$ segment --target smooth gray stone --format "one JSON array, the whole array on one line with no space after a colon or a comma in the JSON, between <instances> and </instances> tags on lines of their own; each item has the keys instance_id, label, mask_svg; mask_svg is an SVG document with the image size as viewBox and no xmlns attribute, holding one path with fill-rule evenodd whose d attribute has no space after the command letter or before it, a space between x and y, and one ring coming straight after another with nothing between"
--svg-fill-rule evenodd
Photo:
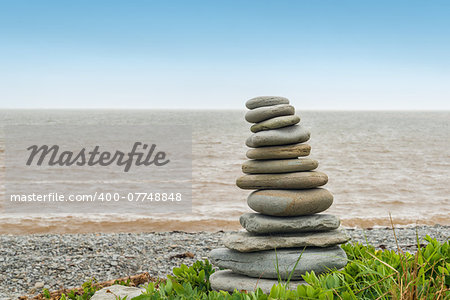
<instances>
[{"instance_id":1,"label":"smooth gray stone","mask_svg":"<svg viewBox=\"0 0 450 300\"><path fill-rule=\"evenodd\" d=\"M261 147L257 148L249 149L245 155L250 159L263 160L276 159L285 159L301 157L309 155L311 150L311 146L307 144L291 144L293 145L273 146Z\"/></svg>"},{"instance_id":2,"label":"smooth gray stone","mask_svg":"<svg viewBox=\"0 0 450 300\"><path fill-rule=\"evenodd\" d=\"M284 173L304 171L310 171L316 169L318 166L318 161L308 158L298 158L293 159L267 160L249 160L244 162L242 166L242 170L244 173L251 174L278 173Z\"/></svg>"},{"instance_id":3,"label":"smooth gray stone","mask_svg":"<svg viewBox=\"0 0 450 300\"><path fill-rule=\"evenodd\" d=\"M259 96L261 97L256 97L249 100L245 104L248 109L254 109L260 107L270 106L282 104L289 104L289 100L287 98L274 96Z\"/></svg>"},{"instance_id":4,"label":"smooth gray stone","mask_svg":"<svg viewBox=\"0 0 450 300\"><path fill-rule=\"evenodd\" d=\"M268 250L272 249L289 248L312 247L329 247L347 242L351 239L346 234L339 230L333 230L331 231L299 233L268 235L256 235L246 232L239 232L227 234L222 240L224 247L241 252L251 252Z\"/></svg>"},{"instance_id":5,"label":"smooth gray stone","mask_svg":"<svg viewBox=\"0 0 450 300\"><path fill-rule=\"evenodd\" d=\"M246 146L253 148L268 146L286 145L290 144L301 143L308 141L310 137L310 132L306 129L300 125L294 125L292 126L284 127L284 128L262 131L252 134L246 141Z\"/></svg>"},{"instance_id":6,"label":"smooth gray stone","mask_svg":"<svg viewBox=\"0 0 450 300\"><path fill-rule=\"evenodd\" d=\"M281 217L269 216L257 213L246 213L240 217L240 224L249 232L255 234L293 233L310 232L312 231L317 232L337 229L340 224L339 218L333 215L327 214L316 214L304 216L292 217Z\"/></svg>"},{"instance_id":7,"label":"smooth gray stone","mask_svg":"<svg viewBox=\"0 0 450 300\"><path fill-rule=\"evenodd\" d=\"M290 273L293 271L292 279L301 279L301 275L313 271L317 274L323 273L334 268L339 269L345 266L347 262L347 257L345 252L338 246L326 248L297 248L272 250L244 253L224 248L215 249L210 252L209 256L212 263L219 268L231 269L233 272L257 278L265 278L274 279L278 278L278 273L283 280L287 279ZM294 266L299 258L298 264L294 271ZM278 272L276 266L277 259L278 261Z\"/></svg>"},{"instance_id":8,"label":"smooth gray stone","mask_svg":"<svg viewBox=\"0 0 450 300\"><path fill-rule=\"evenodd\" d=\"M247 203L250 208L262 214L273 216L297 216L310 215L324 211L330 207L333 202L333 195L328 190L321 188L314 188L316 189L296 190L258 190L251 193L247 199Z\"/></svg>"},{"instance_id":9,"label":"smooth gray stone","mask_svg":"<svg viewBox=\"0 0 450 300\"><path fill-rule=\"evenodd\" d=\"M97 291L90 299L93 300L115 300L119 297L123 298L126 297L129 299L136 297L143 294L142 293L146 290L143 288L131 287L120 285L114 285L106 287L105 287Z\"/></svg>"},{"instance_id":10,"label":"smooth gray stone","mask_svg":"<svg viewBox=\"0 0 450 300\"><path fill-rule=\"evenodd\" d=\"M304 172L298 172L279 174L254 174L241 176L236 181L237 186L243 189L309 189L324 185L327 183L328 179L327 175L321 172L313 171L306 171Z\"/></svg>"},{"instance_id":11,"label":"smooth gray stone","mask_svg":"<svg viewBox=\"0 0 450 300\"><path fill-rule=\"evenodd\" d=\"M300 122L300 117L296 115L291 115L287 116L282 116L269 119L255 124L251 126L250 130L255 133L260 131L281 128L289 126L294 125Z\"/></svg>"},{"instance_id":12,"label":"smooth gray stone","mask_svg":"<svg viewBox=\"0 0 450 300\"><path fill-rule=\"evenodd\" d=\"M285 104L263 107L256 108L247 112L245 118L248 122L252 123L256 123L276 117L290 115L294 115L295 109L292 105Z\"/></svg>"},{"instance_id":13,"label":"smooth gray stone","mask_svg":"<svg viewBox=\"0 0 450 300\"><path fill-rule=\"evenodd\" d=\"M235 290L240 291L247 291L251 292L256 291L259 287L264 293L269 294L273 286L279 283L278 280L274 279L254 278L232 272L231 270L220 270L215 272L211 275L209 279L211 284L211 289L218 291L226 291L231 293ZM289 281L287 288L290 290L295 290L297 286L307 284L305 281L301 280L302 281ZM281 283L286 283L282 281Z\"/></svg>"}]
</instances>

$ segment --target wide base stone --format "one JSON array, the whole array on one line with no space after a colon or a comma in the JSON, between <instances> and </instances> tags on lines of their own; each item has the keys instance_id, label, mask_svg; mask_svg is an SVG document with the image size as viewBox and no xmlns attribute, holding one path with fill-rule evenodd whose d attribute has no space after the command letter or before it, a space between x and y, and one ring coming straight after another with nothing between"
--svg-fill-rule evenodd
<instances>
[{"instance_id":1,"label":"wide base stone","mask_svg":"<svg viewBox=\"0 0 450 300\"><path fill-rule=\"evenodd\" d=\"M267 235L257 235L246 232L236 232L228 234L224 237L222 241L225 247L241 252L251 252L268 250L272 249L289 248L312 247L329 247L348 242L350 239L345 233L339 230L330 230L332 231L283 234Z\"/></svg>"},{"instance_id":2,"label":"wide base stone","mask_svg":"<svg viewBox=\"0 0 450 300\"><path fill-rule=\"evenodd\" d=\"M345 251L337 246L325 248L294 248L262 251L256 252L240 252L226 248L221 248L215 249L210 252L209 257L212 263L219 268L230 269L234 272L252 277L260 278L277 279L278 275L284 280L288 278L290 273L293 272L292 279L301 279L301 275L313 271L317 274L323 273L334 268L339 269L343 267L347 264L347 257ZM301 257L295 270L292 271L301 254ZM278 261L278 268L276 267Z\"/></svg>"},{"instance_id":3,"label":"wide base stone","mask_svg":"<svg viewBox=\"0 0 450 300\"><path fill-rule=\"evenodd\" d=\"M234 290L243 291L256 291L257 288L261 288L264 293L268 294L273 286L274 285L279 283L278 280L273 279L255 278L250 277L234 273L230 270L220 270L222 271L217 271L210 276L210 281L212 289L218 291L222 290L223 291L233 292ZM298 285L308 284L304 281L289 281L288 288L292 290L296 289Z\"/></svg>"}]
</instances>

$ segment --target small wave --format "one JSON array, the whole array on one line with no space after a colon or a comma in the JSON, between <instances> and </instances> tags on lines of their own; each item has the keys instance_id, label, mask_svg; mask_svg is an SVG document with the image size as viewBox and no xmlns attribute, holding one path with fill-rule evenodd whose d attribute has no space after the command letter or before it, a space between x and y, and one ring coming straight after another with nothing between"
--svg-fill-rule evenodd
<instances>
[{"instance_id":1,"label":"small wave","mask_svg":"<svg viewBox=\"0 0 450 300\"><path fill-rule=\"evenodd\" d=\"M16 235L27 234L46 234L50 233L55 234L85 233L106 232L104 233L121 232L157 232L176 231L193 232L206 231L237 230L241 227L238 220L221 220L213 219L191 220L186 221L174 219L173 220L167 219L141 218L133 219L121 218L118 216L111 216L101 221L80 218L56 219L41 219L33 218L7 221L2 219L0 230L0 234L12 234Z\"/></svg>"},{"instance_id":2,"label":"small wave","mask_svg":"<svg viewBox=\"0 0 450 300\"><path fill-rule=\"evenodd\" d=\"M390 227L393 225L388 217L380 218L382 217L371 217L367 218L342 218L341 221L342 226L348 227L361 228ZM441 215L443 216L433 216L421 218L416 218L412 217L408 218L404 217L398 218L393 218L393 223L395 227L400 226L405 226L428 225L435 225L437 224L449 226L450 225L450 221L447 216Z\"/></svg>"},{"instance_id":3,"label":"small wave","mask_svg":"<svg viewBox=\"0 0 450 300\"><path fill-rule=\"evenodd\" d=\"M0 234L45 234L50 233L65 234L70 233L119 232L155 232L178 231L193 232L204 231L237 230L241 229L237 216L231 214L229 218L211 218L211 216L204 216L192 215L183 219L176 215L170 214L162 215L158 217L138 215L101 214L87 216L78 215L50 215L45 217L23 216L18 216L0 217ZM389 217L383 218L372 217L374 218L347 218L342 220L342 226L353 228L381 228L391 227L391 223ZM394 227L409 227L419 225L433 225L437 224L446 225L450 225L448 218L444 215L441 215L428 218L414 219L416 218L393 218Z\"/></svg>"}]
</instances>

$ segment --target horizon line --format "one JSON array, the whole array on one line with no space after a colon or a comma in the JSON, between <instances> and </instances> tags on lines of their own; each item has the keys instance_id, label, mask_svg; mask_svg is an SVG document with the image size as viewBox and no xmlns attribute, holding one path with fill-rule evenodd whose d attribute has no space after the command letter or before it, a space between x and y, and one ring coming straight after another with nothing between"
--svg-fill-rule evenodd
<instances>
[{"instance_id":1,"label":"horizon line","mask_svg":"<svg viewBox=\"0 0 450 300\"><path fill-rule=\"evenodd\" d=\"M158 111L156 110L165 111L175 110L182 111L244 111L249 110L245 107L241 108L131 108L109 107L82 108L76 108L72 107L64 108L57 108L53 107L43 108L42 107L38 108L26 108L20 107L16 108L12 107L0 107L0 110L37 110L35 111L48 110L58 111L65 110L78 110L82 111L91 110L119 110L130 111L149 110ZM301 109L301 111L323 111L338 112L342 111L365 112L397 112L401 111L408 112L450 112L450 109L386 109L340 109L332 108L322 109L324 108L314 109L309 108L305 109Z\"/></svg>"}]
</instances>

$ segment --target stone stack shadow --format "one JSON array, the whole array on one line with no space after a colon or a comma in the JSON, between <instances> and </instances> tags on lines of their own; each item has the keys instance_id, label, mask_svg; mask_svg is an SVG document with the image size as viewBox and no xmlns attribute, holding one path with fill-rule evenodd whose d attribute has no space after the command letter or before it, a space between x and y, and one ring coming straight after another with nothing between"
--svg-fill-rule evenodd
<instances>
[{"instance_id":1,"label":"stone stack shadow","mask_svg":"<svg viewBox=\"0 0 450 300\"><path fill-rule=\"evenodd\" d=\"M250 129L253 133L246 141L246 145L251 148L246 154L249 159L242 164L242 171L247 174L237 179L236 184L243 189L254 190L247 198L248 206L258 213L248 213L240 216L240 222L246 232L231 233L223 238L224 248L215 249L209 254L213 264L225 270L215 272L210 279L212 288L216 290L255 290L258 286L268 293L274 284L278 283L278 277L286 281L291 274L290 288L294 288L299 284L304 284L300 277L307 272L323 273L331 269L344 267L347 262L346 254L338 245L349 241L349 237L338 229L340 222L338 217L328 214L318 214L329 208L333 201L333 195L327 190L321 187L329 181L326 174L314 170L318 167L318 162L308 157L312 148L306 143L310 137L309 131L300 124L300 117L295 114L295 108L289 104L289 100L283 97L257 97L247 101L245 106L249 109L244 118L253 124Z\"/></svg>"}]
</instances>

